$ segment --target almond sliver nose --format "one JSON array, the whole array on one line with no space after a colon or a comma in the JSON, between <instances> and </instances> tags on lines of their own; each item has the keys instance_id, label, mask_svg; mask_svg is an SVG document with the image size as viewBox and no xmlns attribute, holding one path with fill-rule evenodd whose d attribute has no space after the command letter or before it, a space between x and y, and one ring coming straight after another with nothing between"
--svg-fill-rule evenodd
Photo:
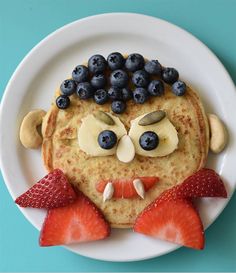
<instances>
[{"instance_id":1,"label":"almond sliver nose","mask_svg":"<svg viewBox=\"0 0 236 273\"><path fill-rule=\"evenodd\" d=\"M117 157L120 161L124 163L128 163L132 161L134 159L135 153L135 148L133 143L131 139L128 135L123 135L125 136L122 136L118 144L116 152Z\"/></svg>"}]
</instances>

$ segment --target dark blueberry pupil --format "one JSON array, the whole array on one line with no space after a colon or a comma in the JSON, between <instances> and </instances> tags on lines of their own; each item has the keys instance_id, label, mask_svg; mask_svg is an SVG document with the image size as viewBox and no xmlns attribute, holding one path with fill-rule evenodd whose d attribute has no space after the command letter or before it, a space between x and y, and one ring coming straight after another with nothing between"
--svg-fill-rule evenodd
<instances>
[{"instance_id":1,"label":"dark blueberry pupil","mask_svg":"<svg viewBox=\"0 0 236 273\"><path fill-rule=\"evenodd\" d=\"M135 98L139 99L141 96L140 94L135 94Z\"/></svg>"},{"instance_id":2,"label":"dark blueberry pupil","mask_svg":"<svg viewBox=\"0 0 236 273\"><path fill-rule=\"evenodd\" d=\"M98 136L98 143L101 148L106 149L110 149L114 147L117 141L117 137L115 133L113 131L105 130L106 131L102 131Z\"/></svg>"},{"instance_id":3,"label":"dark blueberry pupil","mask_svg":"<svg viewBox=\"0 0 236 273\"><path fill-rule=\"evenodd\" d=\"M147 151L153 150L154 149L158 146L159 142L159 140L158 135L154 132L150 131L146 131L148 132L145 132L140 136L139 143L142 148Z\"/></svg>"}]
</instances>

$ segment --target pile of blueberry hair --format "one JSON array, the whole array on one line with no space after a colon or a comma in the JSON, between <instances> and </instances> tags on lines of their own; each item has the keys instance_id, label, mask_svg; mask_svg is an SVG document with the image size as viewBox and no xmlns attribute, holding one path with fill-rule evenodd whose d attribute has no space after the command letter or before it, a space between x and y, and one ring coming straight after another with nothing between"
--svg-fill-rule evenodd
<instances>
[{"instance_id":1,"label":"pile of blueberry hair","mask_svg":"<svg viewBox=\"0 0 236 273\"><path fill-rule=\"evenodd\" d=\"M102 105L111 101L111 108L114 113L119 114L123 113L126 109L126 101L131 100L138 104L143 104L152 96L162 96L165 92L165 87L164 83L171 85L172 92L178 96L183 96L186 91L186 85L183 81L179 80L179 73L175 68L169 67L164 67L156 60L145 61L144 57L141 54L135 53L128 55L126 59L121 53L115 52L108 55L107 59L98 54L90 57L87 66L83 65L76 66L72 72L71 79L67 79L63 81L60 87L61 95L56 98L56 104L58 108L65 109L69 107L70 103L70 95L77 94L78 98L84 100L93 99L97 104Z\"/></svg>"}]
</instances>

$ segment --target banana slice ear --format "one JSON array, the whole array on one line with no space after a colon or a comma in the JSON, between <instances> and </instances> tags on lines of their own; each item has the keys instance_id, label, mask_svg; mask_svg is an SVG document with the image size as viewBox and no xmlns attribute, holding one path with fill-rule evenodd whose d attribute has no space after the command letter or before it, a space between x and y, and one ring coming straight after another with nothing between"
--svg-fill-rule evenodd
<instances>
[{"instance_id":1,"label":"banana slice ear","mask_svg":"<svg viewBox=\"0 0 236 273\"><path fill-rule=\"evenodd\" d=\"M176 150L178 146L178 134L175 128L168 118L166 117L165 117L160 121L156 123L144 126L140 125L139 126L139 122L146 114L144 114L131 121L131 129L130 127L129 135L135 147L135 152L140 155L150 157L161 157L170 154ZM155 149L148 151L145 150L140 146L139 141L140 136L147 131L152 131L156 133L158 135L159 139L159 143L157 147Z\"/></svg>"}]
</instances>

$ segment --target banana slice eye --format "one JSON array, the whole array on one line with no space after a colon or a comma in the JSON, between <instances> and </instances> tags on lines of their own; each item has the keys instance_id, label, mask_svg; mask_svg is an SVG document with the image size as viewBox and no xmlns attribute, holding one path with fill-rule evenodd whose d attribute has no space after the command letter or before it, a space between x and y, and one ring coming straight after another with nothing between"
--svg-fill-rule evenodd
<instances>
[{"instance_id":1,"label":"banana slice eye","mask_svg":"<svg viewBox=\"0 0 236 273\"><path fill-rule=\"evenodd\" d=\"M123 135L128 134L123 124L118 117L116 117L108 113L105 114L111 117L115 124L108 124L108 122L104 122L103 118L99 119L92 114L89 115L82 119L82 123L78 131L78 142L80 149L90 156L103 156L114 155L116 152L117 144L119 140ZM111 131L115 136L113 136L113 144L109 148L105 148L100 145L102 141L100 142L97 140L103 131ZM104 138L104 142L106 142L105 140Z\"/></svg>"},{"instance_id":2,"label":"banana slice eye","mask_svg":"<svg viewBox=\"0 0 236 273\"><path fill-rule=\"evenodd\" d=\"M99 118L95 115L91 114L82 119L82 124L78 131L78 141L80 149L90 156L107 156L116 154L117 144L121 138L123 136L127 134L125 127L119 118L108 113L100 113ZM132 141L136 153L143 156L152 157L158 157L165 156L172 153L178 146L178 135L176 129L166 116L157 123L143 126L138 123L146 114L144 114L131 121L131 127L129 133L130 140ZM109 116L115 123L109 121Z\"/></svg>"},{"instance_id":3,"label":"banana slice eye","mask_svg":"<svg viewBox=\"0 0 236 273\"><path fill-rule=\"evenodd\" d=\"M160 157L165 156L172 153L173 151L177 149L178 145L178 135L176 129L167 117L165 117L160 121L154 124L147 125L145 126L139 125L139 121L148 114L144 114L131 121L131 127L129 133L129 135L135 147L135 152L140 155L150 157Z\"/></svg>"}]
</instances>

